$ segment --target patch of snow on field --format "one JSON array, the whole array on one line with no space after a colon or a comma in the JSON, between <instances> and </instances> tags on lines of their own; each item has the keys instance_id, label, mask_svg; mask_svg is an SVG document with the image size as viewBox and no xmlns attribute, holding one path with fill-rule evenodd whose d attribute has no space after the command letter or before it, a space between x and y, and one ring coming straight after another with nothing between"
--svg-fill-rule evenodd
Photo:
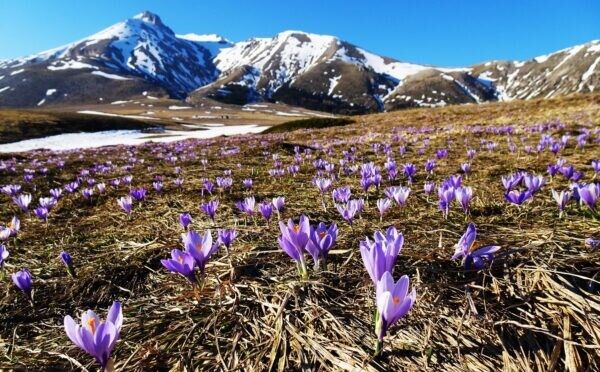
<instances>
[{"instance_id":1,"label":"patch of snow on field","mask_svg":"<svg viewBox=\"0 0 600 372\"><path fill-rule=\"evenodd\" d=\"M1 93L11 88L9 87L11 86L5 86L7 87L0 88L0 93Z\"/></svg>"},{"instance_id":2,"label":"patch of snow on field","mask_svg":"<svg viewBox=\"0 0 600 372\"><path fill-rule=\"evenodd\" d=\"M172 105L167 108L170 110L183 110L192 109L192 107L188 106L182 106Z\"/></svg>"},{"instance_id":3,"label":"patch of snow on field","mask_svg":"<svg viewBox=\"0 0 600 372\"><path fill-rule=\"evenodd\" d=\"M95 75L110 79L117 80L131 80L131 78L124 77L119 75L106 73L101 71L93 71L92 74Z\"/></svg>"},{"instance_id":4,"label":"patch of snow on field","mask_svg":"<svg viewBox=\"0 0 600 372\"><path fill-rule=\"evenodd\" d=\"M82 114L98 115L102 116L121 117L125 118L142 119L157 120L157 118L143 116L135 115L121 115L96 111L88 110L85 110L81 111L76 112Z\"/></svg>"},{"instance_id":5,"label":"patch of snow on field","mask_svg":"<svg viewBox=\"0 0 600 372\"><path fill-rule=\"evenodd\" d=\"M299 114L290 113L279 111L278 112L277 110L276 115L283 116L289 116L300 117L305 115Z\"/></svg>"},{"instance_id":6,"label":"patch of snow on field","mask_svg":"<svg viewBox=\"0 0 600 372\"><path fill-rule=\"evenodd\" d=\"M20 70L13 71L9 74L12 76L19 74L25 71L25 69L18 69Z\"/></svg>"},{"instance_id":7,"label":"patch of snow on field","mask_svg":"<svg viewBox=\"0 0 600 372\"><path fill-rule=\"evenodd\" d=\"M46 96L50 96L56 93L57 91L57 89L48 89L46 92Z\"/></svg>"},{"instance_id":8,"label":"patch of snow on field","mask_svg":"<svg viewBox=\"0 0 600 372\"><path fill-rule=\"evenodd\" d=\"M149 141L165 143L179 141L187 139L203 139L212 138L225 135L226 136L255 133L259 133L269 127L266 126L253 125L217 126L219 127L207 126L205 130L185 131L167 131L163 133L153 135L134 130L116 130L88 133L71 133L21 141L7 144L0 145L0 153L15 152L21 152L39 149L48 149L57 151L68 150L72 150L80 148L95 148L104 146L123 145L138 145Z\"/></svg>"}]
</instances>

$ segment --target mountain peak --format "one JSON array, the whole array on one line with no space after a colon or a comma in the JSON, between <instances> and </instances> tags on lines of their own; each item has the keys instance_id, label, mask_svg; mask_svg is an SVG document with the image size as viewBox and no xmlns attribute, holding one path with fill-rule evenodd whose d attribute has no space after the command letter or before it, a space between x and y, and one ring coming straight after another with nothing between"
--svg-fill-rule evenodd
<instances>
[{"instance_id":1,"label":"mountain peak","mask_svg":"<svg viewBox=\"0 0 600 372\"><path fill-rule=\"evenodd\" d=\"M134 16L133 19L137 19L151 24L164 26L164 25L160 17L156 14L149 11L144 11Z\"/></svg>"}]
</instances>

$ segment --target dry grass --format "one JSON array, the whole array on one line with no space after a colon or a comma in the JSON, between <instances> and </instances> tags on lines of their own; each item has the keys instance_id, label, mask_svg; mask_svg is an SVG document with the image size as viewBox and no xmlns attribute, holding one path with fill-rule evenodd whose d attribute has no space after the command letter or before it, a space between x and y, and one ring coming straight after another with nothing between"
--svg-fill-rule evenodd
<instances>
[{"instance_id":1,"label":"dry grass","mask_svg":"<svg viewBox=\"0 0 600 372\"><path fill-rule=\"evenodd\" d=\"M89 308L105 311L113 299L123 299L125 319L122 338L115 351L117 370L335 370L370 371L427 370L461 371L600 370L600 336L599 251L584 247L583 239L600 234L600 223L584 210L571 205L565 218L560 220L549 190L568 186L557 176L523 209L505 204L499 176L521 168L542 174L555 157L548 151L538 155L508 154L504 135L489 134L484 137L498 142L500 151L490 152L480 149L465 183L476 189L471 218L478 226L480 241L503 246L490 270L466 273L449 258L466 225L464 215L454 207L448 220L443 219L434 199L423 195L424 161L451 141L450 158L438 162L435 182L457 172L469 146L479 148L480 135L458 128L443 128L447 121L412 122L414 115L445 117L453 108L364 117L369 127L359 124L319 130L196 142L197 146L184 150L210 160L205 170L198 160L184 159L176 144L106 149L67 154L67 168L62 174L52 169L47 177L36 176L36 197L73 179L80 169L108 159L121 166L133 155L147 160L133 167L134 185L150 188L153 175L163 174L168 188L161 196L154 193L128 219L117 207L115 199L128 193L124 186L88 203L78 195L66 196L53 211L48 228L33 218L25 218L19 241L8 243L11 253L5 273L28 266L34 275L36 308L32 310L6 277L0 285L0 368L44 370L95 369L90 358L71 345L62 328L62 317ZM317 189L309 183L315 173L310 161L305 161L299 176L274 179L267 175L275 152L285 165L292 162L294 145L332 144L336 155L323 157L337 164L342 151L357 145L358 164L371 160L382 166L384 157L373 152L371 143L391 142L393 129L406 120L420 127L437 123L439 130L413 135L420 140L428 137L432 144L423 158L412 144L403 158L394 151L398 163L414 162L420 168L407 207L394 209L380 224L374 202L384 191L371 192L367 209L352 229L342 221L328 198L328 210L321 209ZM306 213L312 220L337 221L341 235L325 272L311 273L310 281L298 281L293 263L277 246L278 227L259 221L246 223L233 209L233 203L247 194L240 186L243 178L253 177L258 201L284 194L287 204L284 219ZM411 313L390 330L381 359L371 358L374 336L371 323L375 294L358 252L358 241L391 224L405 234L405 244L395 269L395 276L409 275L419 297ZM194 290L182 279L166 272L159 263L179 241L178 213L191 211L194 229L237 226L241 233L228 258L222 250L207 267L208 279L202 291ZM198 203L211 197L201 196L201 179L220 177L225 169L232 169L235 182L232 193L223 193L215 227L199 213ZM598 99L591 96L564 107L571 132L582 126L598 125ZM581 151L569 146L562 156L591 178L590 160L599 156L598 142ZM63 248L73 254L79 277L69 278L57 257ZM176 164L157 159L150 151L159 147L180 157ZM174 165L182 166L185 181L182 191L172 187ZM361 195L357 177L341 176L335 187L350 184L355 195ZM7 221L15 210L3 195L0 220ZM519 118L519 123L535 122L540 114L534 102L529 118ZM240 146L240 154L222 156L219 149ZM1 175L0 184L20 181L19 175ZM129 173L121 169L113 175L95 175L98 181ZM525 105L517 103L498 107L500 112ZM25 159L45 159L50 155L28 154ZM537 143L539 134L528 134L527 143ZM482 118L492 117L488 106L482 107Z\"/></svg>"}]
</instances>

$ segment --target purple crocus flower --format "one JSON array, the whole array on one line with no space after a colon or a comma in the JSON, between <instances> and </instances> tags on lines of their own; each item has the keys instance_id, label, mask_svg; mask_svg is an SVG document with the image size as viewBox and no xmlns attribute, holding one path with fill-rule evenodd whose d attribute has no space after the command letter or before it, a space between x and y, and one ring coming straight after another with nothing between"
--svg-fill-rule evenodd
<instances>
[{"instance_id":1,"label":"purple crocus flower","mask_svg":"<svg viewBox=\"0 0 600 372\"><path fill-rule=\"evenodd\" d=\"M173 179L173 184L174 184L176 188L181 188L184 182L184 179L180 177L179 177L174 180Z\"/></svg>"},{"instance_id":2,"label":"purple crocus flower","mask_svg":"<svg viewBox=\"0 0 600 372\"><path fill-rule=\"evenodd\" d=\"M131 190L130 194L135 200L140 201L140 202L145 200L146 194L146 190L143 188L136 188L132 190Z\"/></svg>"},{"instance_id":3,"label":"purple crocus flower","mask_svg":"<svg viewBox=\"0 0 600 372\"><path fill-rule=\"evenodd\" d=\"M49 210L50 210L57 204L57 200L55 198L51 197L47 198L41 198L39 199L39 203L40 207L43 207Z\"/></svg>"},{"instance_id":4,"label":"purple crocus flower","mask_svg":"<svg viewBox=\"0 0 600 372\"><path fill-rule=\"evenodd\" d=\"M533 194L540 190L541 188L545 183L544 177L540 175L526 175L523 177L523 181L528 190L531 194Z\"/></svg>"},{"instance_id":5,"label":"purple crocus flower","mask_svg":"<svg viewBox=\"0 0 600 372\"><path fill-rule=\"evenodd\" d=\"M13 216L10 223L9 222L8 228L10 231L10 236L15 236L19 233L20 229L21 222L17 216Z\"/></svg>"},{"instance_id":6,"label":"purple crocus flower","mask_svg":"<svg viewBox=\"0 0 600 372\"><path fill-rule=\"evenodd\" d=\"M337 204L336 207L343 219L351 225L352 225L353 221L354 218L358 211L358 205L355 200L352 200L345 204Z\"/></svg>"},{"instance_id":7,"label":"purple crocus flower","mask_svg":"<svg viewBox=\"0 0 600 372\"><path fill-rule=\"evenodd\" d=\"M253 180L249 178L245 179L242 182L244 188L249 190L252 189L253 185Z\"/></svg>"},{"instance_id":8,"label":"purple crocus flower","mask_svg":"<svg viewBox=\"0 0 600 372\"><path fill-rule=\"evenodd\" d=\"M289 218L287 225L282 222L279 222L279 227L282 235L278 237L278 242L283 251L296 261L298 265L299 275L305 280L308 276L304 255L304 251L306 250L306 246L310 238L311 229L307 216L301 215L297 224L296 224Z\"/></svg>"},{"instance_id":9,"label":"purple crocus flower","mask_svg":"<svg viewBox=\"0 0 600 372\"><path fill-rule=\"evenodd\" d=\"M559 192L552 190L552 195L554 199L558 205L559 211L559 217L562 217L562 215L566 207L566 206L571 199L572 197L572 193L564 190Z\"/></svg>"},{"instance_id":10,"label":"purple crocus flower","mask_svg":"<svg viewBox=\"0 0 600 372\"><path fill-rule=\"evenodd\" d=\"M392 199L400 206L404 206L411 191L408 187L397 186L395 187L390 187L386 188L384 193L388 198Z\"/></svg>"},{"instance_id":11,"label":"purple crocus flower","mask_svg":"<svg viewBox=\"0 0 600 372\"><path fill-rule=\"evenodd\" d=\"M59 255L60 260L61 260L66 267L67 269L68 274L73 277L76 277L75 268L74 270L73 260L71 256L68 252L64 251L62 251Z\"/></svg>"},{"instance_id":12,"label":"purple crocus flower","mask_svg":"<svg viewBox=\"0 0 600 372\"><path fill-rule=\"evenodd\" d=\"M79 187L79 183L75 181L68 183L64 188L67 192L72 193L74 193Z\"/></svg>"},{"instance_id":13,"label":"purple crocus flower","mask_svg":"<svg viewBox=\"0 0 600 372\"><path fill-rule=\"evenodd\" d=\"M235 204L238 209L243 213L251 217L254 215L256 206L256 202L254 197L250 196L241 201L236 202Z\"/></svg>"},{"instance_id":14,"label":"purple crocus flower","mask_svg":"<svg viewBox=\"0 0 600 372\"><path fill-rule=\"evenodd\" d=\"M428 159L425 165L425 169L427 173L432 174L436 166L436 164L435 160L431 159Z\"/></svg>"},{"instance_id":15,"label":"purple crocus flower","mask_svg":"<svg viewBox=\"0 0 600 372\"><path fill-rule=\"evenodd\" d=\"M117 200L118 205L122 208L123 211L128 214L131 214L133 206L133 202L131 197L130 196L126 196L118 199Z\"/></svg>"},{"instance_id":16,"label":"purple crocus flower","mask_svg":"<svg viewBox=\"0 0 600 372\"><path fill-rule=\"evenodd\" d=\"M13 199L14 203L18 206L21 211L25 213L28 212L29 208L29 204L31 203L32 198L31 194L20 194L20 195L13 197Z\"/></svg>"},{"instance_id":17,"label":"purple crocus flower","mask_svg":"<svg viewBox=\"0 0 600 372\"><path fill-rule=\"evenodd\" d=\"M179 221L183 228L186 229L188 228L192 221L192 218L190 214L188 213L181 213L179 217Z\"/></svg>"},{"instance_id":18,"label":"purple crocus flower","mask_svg":"<svg viewBox=\"0 0 600 372\"><path fill-rule=\"evenodd\" d=\"M70 315L64 317L64 325L65 331L70 340L77 346L96 359L104 370L114 370L110 356L120 335L123 319L122 310L120 302L116 301L109 308L106 320L102 321L93 310L89 310L81 314L81 325L77 324Z\"/></svg>"},{"instance_id":19,"label":"purple crocus flower","mask_svg":"<svg viewBox=\"0 0 600 372\"><path fill-rule=\"evenodd\" d=\"M402 234L398 232L393 226L387 229L385 233L379 231L375 232L372 242L368 237L364 241L360 241L360 250L363 262L368 273L375 286L385 272L393 273L397 257L404 243L404 238Z\"/></svg>"},{"instance_id":20,"label":"purple crocus flower","mask_svg":"<svg viewBox=\"0 0 600 372\"><path fill-rule=\"evenodd\" d=\"M87 200L90 200L93 194L93 189L91 188L84 188L81 192L83 197Z\"/></svg>"},{"instance_id":21,"label":"purple crocus flower","mask_svg":"<svg viewBox=\"0 0 600 372\"><path fill-rule=\"evenodd\" d=\"M47 208L43 207L39 207L34 210L34 214L40 219L47 223L48 221L48 216L49 212Z\"/></svg>"},{"instance_id":22,"label":"purple crocus flower","mask_svg":"<svg viewBox=\"0 0 600 372\"><path fill-rule=\"evenodd\" d=\"M278 213L282 211L285 205L285 198L280 196L280 197L273 198L272 203L274 207Z\"/></svg>"},{"instance_id":23,"label":"purple crocus flower","mask_svg":"<svg viewBox=\"0 0 600 372\"><path fill-rule=\"evenodd\" d=\"M2 269L4 265L4 263L9 256L9 252L5 245L0 244L0 269Z\"/></svg>"},{"instance_id":24,"label":"purple crocus flower","mask_svg":"<svg viewBox=\"0 0 600 372\"><path fill-rule=\"evenodd\" d=\"M444 187L442 186L438 188L439 206L440 210L444 213L444 218L448 217L450 205L455 198L455 188L451 187Z\"/></svg>"},{"instance_id":25,"label":"purple crocus flower","mask_svg":"<svg viewBox=\"0 0 600 372\"><path fill-rule=\"evenodd\" d=\"M409 279L405 274L395 283L391 273L386 270L376 285L376 295L377 313L375 321L375 330L377 337L377 343L375 349L375 355L380 354L383 344L383 340L389 328L390 327L409 312L413 306L416 300L416 292L414 288L409 292L410 283Z\"/></svg>"},{"instance_id":26,"label":"purple crocus flower","mask_svg":"<svg viewBox=\"0 0 600 372\"><path fill-rule=\"evenodd\" d=\"M178 249L173 249L171 252L171 259L165 259L161 260L162 265L168 270L173 273L178 274L184 277L189 280L192 284L196 284L197 280L195 274L196 262L194 258L191 254L187 252L183 252Z\"/></svg>"},{"instance_id":27,"label":"purple crocus flower","mask_svg":"<svg viewBox=\"0 0 600 372\"><path fill-rule=\"evenodd\" d=\"M578 188L578 192L581 202L588 206L589 210L596 211L596 205L600 196L600 184L589 183Z\"/></svg>"},{"instance_id":28,"label":"purple crocus flower","mask_svg":"<svg viewBox=\"0 0 600 372\"><path fill-rule=\"evenodd\" d=\"M527 190L523 191L516 190L512 190L505 194L505 199L509 202L511 203L519 206L532 197L532 193L531 192Z\"/></svg>"},{"instance_id":29,"label":"purple crocus flower","mask_svg":"<svg viewBox=\"0 0 600 372\"><path fill-rule=\"evenodd\" d=\"M332 183L331 179L325 178L317 178L313 180L314 185L317 187L321 194L322 194L326 193L329 189L331 187Z\"/></svg>"},{"instance_id":30,"label":"purple crocus flower","mask_svg":"<svg viewBox=\"0 0 600 372\"><path fill-rule=\"evenodd\" d=\"M429 195L434 191L435 187L435 183L430 181L428 181L424 183L424 192L428 195Z\"/></svg>"},{"instance_id":31,"label":"purple crocus flower","mask_svg":"<svg viewBox=\"0 0 600 372\"><path fill-rule=\"evenodd\" d=\"M1 192L9 196L14 197L18 195L21 189L21 185L15 184L10 184L2 187Z\"/></svg>"},{"instance_id":32,"label":"purple crocus flower","mask_svg":"<svg viewBox=\"0 0 600 372\"><path fill-rule=\"evenodd\" d=\"M464 213L467 213L469 209L470 203L473 198L473 191L471 187L464 186L455 189L455 197L457 201L460 205Z\"/></svg>"},{"instance_id":33,"label":"purple crocus flower","mask_svg":"<svg viewBox=\"0 0 600 372\"><path fill-rule=\"evenodd\" d=\"M584 242L585 246L589 248L600 248L600 239L592 238L586 238Z\"/></svg>"},{"instance_id":34,"label":"purple crocus flower","mask_svg":"<svg viewBox=\"0 0 600 372\"><path fill-rule=\"evenodd\" d=\"M386 198L382 198L377 200L377 207L379 211L380 217L380 221L382 221L384 214L389 210L392 205L392 201L390 199Z\"/></svg>"},{"instance_id":35,"label":"purple crocus flower","mask_svg":"<svg viewBox=\"0 0 600 372\"><path fill-rule=\"evenodd\" d=\"M311 227L309 236L310 238L306 245L305 249L312 257L315 264L315 270L317 270L322 262L326 261L328 253L335 243L337 239L338 230L337 225L333 222L328 228L322 221L315 228Z\"/></svg>"},{"instance_id":36,"label":"purple crocus flower","mask_svg":"<svg viewBox=\"0 0 600 372\"><path fill-rule=\"evenodd\" d=\"M16 287L18 287L27 297L31 301L33 301L32 292L32 287L33 283L31 274L28 269L22 269L15 273L11 274L12 280Z\"/></svg>"},{"instance_id":37,"label":"purple crocus flower","mask_svg":"<svg viewBox=\"0 0 600 372\"><path fill-rule=\"evenodd\" d=\"M273 211L273 207L271 203L266 201L265 201L260 204L259 205L259 209L262 216L267 222L268 223L272 215Z\"/></svg>"},{"instance_id":38,"label":"purple crocus flower","mask_svg":"<svg viewBox=\"0 0 600 372\"><path fill-rule=\"evenodd\" d=\"M592 160L591 163L591 165L595 173L595 177L599 172L600 174L600 160Z\"/></svg>"},{"instance_id":39,"label":"purple crocus flower","mask_svg":"<svg viewBox=\"0 0 600 372\"><path fill-rule=\"evenodd\" d=\"M221 229L217 230L218 242L222 244L226 248L227 254L229 254L229 250L233 242L236 238L238 233L237 234L237 230L233 229Z\"/></svg>"},{"instance_id":40,"label":"purple crocus flower","mask_svg":"<svg viewBox=\"0 0 600 372\"><path fill-rule=\"evenodd\" d=\"M476 240L477 233L475 224L469 223L467 229L456 245L454 254L451 259L454 260L462 258L465 269L468 270L473 267L477 270L484 268L487 262L491 262L494 258L494 253L500 249L500 246L488 246L478 247Z\"/></svg>"},{"instance_id":41,"label":"purple crocus flower","mask_svg":"<svg viewBox=\"0 0 600 372\"><path fill-rule=\"evenodd\" d=\"M201 273L204 273L205 267L206 264L212 255L218 250L219 246L218 244L214 244L210 230L205 231L204 235L200 235L195 231L191 230L182 234L182 239L187 253L188 253L194 258Z\"/></svg>"},{"instance_id":42,"label":"purple crocus flower","mask_svg":"<svg viewBox=\"0 0 600 372\"><path fill-rule=\"evenodd\" d=\"M408 163L403 166L403 171L404 175L408 178L409 182L412 183L414 179L414 177L417 171L417 169L415 165L411 163Z\"/></svg>"},{"instance_id":43,"label":"purple crocus flower","mask_svg":"<svg viewBox=\"0 0 600 372\"><path fill-rule=\"evenodd\" d=\"M462 163L460 167L462 172L466 174L471 172L471 164L469 163Z\"/></svg>"},{"instance_id":44,"label":"purple crocus flower","mask_svg":"<svg viewBox=\"0 0 600 372\"><path fill-rule=\"evenodd\" d=\"M340 187L333 190L332 193L332 197L335 202L340 203L347 203L350 199L352 193L350 187L344 186L345 187Z\"/></svg>"},{"instance_id":45,"label":"purple crocus flower","mask_svg":"<svg viewBox=\"0 0 600 372\"><path fill-rule=\"evenodd\" d=\"M210 202L204 203L200 205L200 209L213 221L214 224L216 212L218 208L219 204L219 200L211 200Z\"/></svg>"},{"instance_id":46,"label":"purple crocus flower","mask_svg":"<svg viewBox=\"0 0 600 372\"><path fill-rule=\"evenodd\" d=\"M161 181L154 181L153 183L153 187L156 192L160 193L162 191L163 187L163 182Z\"/></svg>"},{"instance_id":47,"label":"purple crocus flower","mask_svg":"<svg viewBox=\"0 0 600 372\"><path fill-rule=\"evenodd\" d=\"M60 199L60 198L62 195L62 189L58 188L55 188L50 190L50 195L56 200Z\"/></svg>"},{"instance_id":48,"label":"purple crocus flower","mask_svg":"<svg viewBox=\"0 0 600 372\"><path fill-rule=\"evenodd\" d=\"M214 189L215 186L214 183L208 180L205 180L203 184L203 188L210 194L212 195L212 193Z\"/></svg>"}]
</instances>

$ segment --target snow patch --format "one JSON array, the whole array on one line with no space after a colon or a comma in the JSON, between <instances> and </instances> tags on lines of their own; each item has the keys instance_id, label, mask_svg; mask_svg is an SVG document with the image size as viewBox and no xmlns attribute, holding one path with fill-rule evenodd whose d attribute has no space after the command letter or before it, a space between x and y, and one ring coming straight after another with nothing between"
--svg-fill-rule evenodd
<instances>
[{"instance_id":1,"label":"snow patch","mask_svg":"<svg viewBox=\"0 0 600 372\"><path fill-rule=\"evenodd\" d=\"M330 83L329 91L328 91L327 95L330 96L331 96L335 88L338 84L340 79L341 79L342 75L340 75L329 79Z\"/></svg>"},{"instance_id":2,"label":"snow patch","mask_svg":"<svg viewBox=\"0 0 600 372\"><path fill-rule=\"evenodd\" d=\"M166 143L190 139L203 139L212 138L225 135L226 136L255 133L259 133L268 128L267 126L251 125L218 126L208 125L197 128L205 130L181 131L168 131L158 134L149 134L134 130L117 130L88 133L71 133L21 141L17 142L0 145L0 152L4 153L11 152L20 152L29 151L37 149L48 149L57 151L72 150L82 148L94 148L106 146L123 145L138 145L150 141L155 142Z\"/></svg>"},{"instance_id":3,"label":"snow patch","mask_svg":"<svg viewBox=\"0 0 600 372\"><path fill-rule=\"evenodd\" d=\"M103 77L108 79L119 80L131 80L131 78L127 78L119 75L106 73L102 71L92 71L91 74Z\"/></svg>"},{"instance_id":4,"label":"snow patch","mask_svg":"<svg viewBox=\"0 0 600 372\"><path fill-rule=\"evenodd\" d=\"M119 117L136 119L140 119L157 120L157 118L143 116L135 115L121 115L96 111L88 110L84 110L76 112L83 114L97 115L104 116Z\"/></svg>"},{"instance_id":5,"label":"snow patch","mask_svg":"<svg viewBox=\"0 0 600 372\"><path fill-rule=\"evenodd\" d=\"M67 60L65 61L60 61L53 63L54 64L48 66L47 69L54 71L60 70L75 69L93 69L97 71L98 67L85 63L73 60Z\"/></svg>"}]
</instances>

